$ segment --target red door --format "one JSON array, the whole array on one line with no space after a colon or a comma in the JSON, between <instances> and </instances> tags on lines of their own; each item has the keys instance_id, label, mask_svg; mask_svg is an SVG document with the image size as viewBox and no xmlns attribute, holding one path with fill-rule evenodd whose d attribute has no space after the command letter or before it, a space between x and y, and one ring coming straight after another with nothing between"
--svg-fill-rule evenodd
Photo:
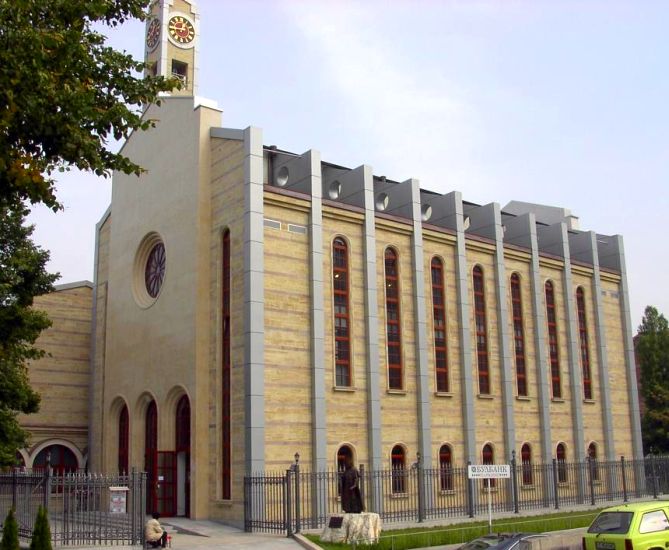
<instances>
[{"instance_id":1,"label":"red door","mask_svg":"<svg viewBox=\"0 0 669 550\"><path fill-rule=\"evenodd\" d=\"M167 517L176 516L176 480L177 476L176 465L176 452L172 451L159 451L157 454L157 507L160 514Z\"/></svg>"}]
</instances>

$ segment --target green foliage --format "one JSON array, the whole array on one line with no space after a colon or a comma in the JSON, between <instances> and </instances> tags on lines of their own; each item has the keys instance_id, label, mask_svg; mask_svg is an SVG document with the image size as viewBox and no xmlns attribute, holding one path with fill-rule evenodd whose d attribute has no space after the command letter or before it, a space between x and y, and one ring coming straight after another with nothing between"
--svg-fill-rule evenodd
<instances>
[{"instance_id":1,"label":"green foliage","mask_svg":"<svg viewBox=\"0 0 669 550\"><path fill-rule=\"evenodd\" d=\"M647 306L637 336L636 351L640 366L641 379L640 384L646 410L642 420L642 430L645 450L649 453L651 446L655 452L669 453L669 322L655 307Z\"/></svg>"},{"instance_id":2,"label":"green foliage","mask_svg":"<svg viewBox=\"0 0 669 550\"><path fill-rule=\"evenodd\" d=\"M18 525L14 513L14 509L10 508L2 527L2 538L0 542L0 550L19 550Z\"/></svg>"},{"instance_id":3,"label":"green foliage","mask_svg":"<svg viewBox=\"0 0 669 550\"><path fill-rule=\"evenodd\" d=\"M34 526L32 536L30 547L30 550L52 550L51 536L47 512L42 506L40 506L38 512Z\"/></svg>"},{"instance_id":4,"label":"green foliage","mask_svg":"<svg viewBox=\"0 0 669 550\"><path fill-rule=\"evenodd\" d=\"M45 313L32 309L33 297L54 290L52 285L58 276L47 273L45 267L50 255L36 246L30 239L34 227L24 225L24 218L28 211L25 207L15 210L0 207L0 467L14 465L16 450L26 444L26 435L17 422L17 413L32 413L38 411L40 396L30 388L26 362L41 358L45 353L33 345L41 332L51 324Z\"/></svg>"},{"instance_id":5,"label":"green foliage","mask_svg":"<svg viewBox=\"0 0 669 550\"><path fill-rule=\"evenodd\" d=\"M158 93L179 87L178 80L151 76L144 78L138 76L146 66L129 55L105 45L105 37L98 29L114 27L132 18L145 19L150 0L13 0L0 2L0 141L0 205L15 207L23 202L43 203L55 211L61 208L55 196L53 173L74 167L107 177L114 171L139 174L142 169L123 155L110 150L109 141L124 139L134 130L147 130L154 123L141 117L142 105L157 102Z\"/></svg>"}]
</instances>

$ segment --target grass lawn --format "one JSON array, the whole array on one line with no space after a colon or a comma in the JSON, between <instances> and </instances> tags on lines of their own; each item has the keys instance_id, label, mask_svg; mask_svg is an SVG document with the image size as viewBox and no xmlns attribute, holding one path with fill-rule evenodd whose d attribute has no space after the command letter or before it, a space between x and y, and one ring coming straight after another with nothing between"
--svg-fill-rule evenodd
<instances>
[{"instance_id":1,"label":"grass lawn","mask_svg":"<svg viewBox=\"0 0 669 550\"><path fill-rule=\"evenodd\" d=\"M439 545L463 543L488 532L488 525L486 520L481 522L456 524L445 527L435 527L428 529L419 527L413 528L383 531L378 544L360 547L371 550L404 550ZM554 531L588 526L600 510L594 509L584 512L567 512L538 516L513 518L493 520L493 532L541 532ZM304 535L313 542L319 545L325 550L351 548L348 544L321 543L319 539L319 535Z\"/></svg>"}]
</instances>

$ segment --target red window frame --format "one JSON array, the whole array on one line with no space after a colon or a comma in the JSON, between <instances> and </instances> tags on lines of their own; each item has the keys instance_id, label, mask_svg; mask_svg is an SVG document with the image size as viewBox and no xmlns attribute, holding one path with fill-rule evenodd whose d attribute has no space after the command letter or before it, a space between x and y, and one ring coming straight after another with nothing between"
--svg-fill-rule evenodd
<instances>
[{"instance_id":1,"label":"red window frame","mask_svg":"<svg viewBox=\"0 0 669 550\"><path fill-rule=\"evenodd\" d=\"M582 287L578 287L576 293L578 317L582 372L584 399L592 399L592 386L591 371L589 355L588 332L587 325L585 299L584 291Z\"/></svg>"},{"instance_id":2,"label":"red window frame","mask_svg":"<svg viewBox=\"0 0 669 550\"><path fill-rule=\"evenodd\" d=\"M511 277L511 292L512 312L514 335L515 356L517 389L518 396L528 396L528 391L525 352L521 285L520 276L515 272Z\"/></svg>"},{"instance_id":3,"label":"red window frame","mask_svg":"<svg viewBox=\"0 0 669 550\"><path fill-rule=\"evenodd\" d=\"M532 485L533 483L532 459L531 452L531 448L529 444L526 443L521 446L521 459L522 481L523 485Z\"/></svg>"},{"instance_id":4,"label":"red window frame","mask_svg":"<svg viewBox=\"0 0 669 550\"><path fill-rule=\"evenodd\" d=\"M124 404L119 416L118 427L118 471L120 475L127 475L129 472L129 417L127 405Z\"/></svg>"},{"instance_id":5,"label":"red window frame","mask_svg":"<svg viewBox=\"0 0 669 550\"><path fill-rule=\"evenodd\" d=\"M552 281L546 281L545 286L546 309L549 343L549 352L551 375L552 398L562 398L558 335L554 288Z\"/></svg>"},{"instance_id":6,"label":"red window frame","mask_svg":"<svg viewBox=\"0 0 669 550\"><path fill-rule=\"evenodd\" d=\"M487 341L486 307L485 300L484 276L482 268L477 265L473 270L474 307L475 313L477 356L479 390L479 394L486 395L490 394L490 388L489 363Z\"/></svg>"},{"instance_id":7,"label":"red window frame","mask_svg":"<svg viewBox=\"0 0 669 550\"><path fill-rule=\"evenodd\" d=\"M222 323L222 443L221 465L222 469L222 499L227 500L231 499L231 358L230 345L231 298L230 267L231 251L229 230L225 230L223 235L222 252L222 301L221 305Z\"/></svg>"},{"instance_id":8,"label":"red window frame","mask_svg":"<svg viewBox=\"0 0 669 550\"><path fill-rule=\"evenodd\" d=\"M400 293L398 267L398 257L396 251L389 246L385 252L385 279L387 338L388 389L403 390L403 371L402 358Z\"/></svg>"},{"instance_id":9,"label":"red window frame","mask_svg":"<svg viewBox=\"0 0 669 550\"><path fill-rule=\"evenodd\" d=\"M392 479L392 493L397 494L406 493L406 469L405 456L406 454L404 448L400 445L395 445L392 449L391 453Z\"/></svg>"},{"instance_id":10,"label":"red window frame","mask_svg":"<svg viewBox=\"0 0 669 550\"><path fill-rule=\"evenodd\" d=\"M482 464L486 465L490 464L494 464L494 450L491 444L487 443L482 447ZM487 486L493 489L496 485L496 479L486 479Z\"/></svg>"},{"instance_id":11,"label":"red window frame","mask_svg":"<svg viewBox=\"0 0 669 550\"><path fill-rule=\"evenodd\" d=\"M342 238L338 237L333 240L332 254L333 300L334 319L335 359L335 385L339 387L351 387L351 357L350 334L350 278L347 242Z\"/></svg>"},{"instance_id":12,"label":"red window frame","mask_svg":"<svg viewBox=\"0 0 669 550\"><path fill-rule=\"evenodd\" d=\"M439 454L440 480L440 487L442 491L452 491L453 489L452 453L452 448L446 444L440 447Z\"/></svg>"},{"instance_id":13,"label":"red window frame","mask_svg":"<svg viewBox=\"0 0 669 550\"><path fill-rule=\"evenodd\" d=\"M444 270L443 263L440 259L435 257L431 262L431 275L432 291L433 313L433 329L435 360L435 366L436 386L437 392L449 392L448 360L447 351L447 341L446 320L445 297Z\"/></svg>"},{"instance_id":14,"label":"red window frame","mask_svg":"<svg viewBox=\"0 0 669 550\"><path fill-rule=\"evenodd\" d=\"M558 443L556 450L556 456L558 472L558 483L566 483L567 481L566 451L566 446L562 443Z\"/></svg>"}]
</instances>

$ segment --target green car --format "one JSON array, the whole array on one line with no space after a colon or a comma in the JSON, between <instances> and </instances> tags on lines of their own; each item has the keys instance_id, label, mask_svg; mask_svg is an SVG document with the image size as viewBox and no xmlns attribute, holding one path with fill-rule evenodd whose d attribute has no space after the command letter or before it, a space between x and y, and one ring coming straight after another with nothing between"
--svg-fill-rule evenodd
<instances>
[{"instance_id":1,"label":"green car","mask_svg":"<svg viewBox=\"0 0 669 550\"><path fill-rule=\"evenodd\" d=\"M654 502L631 503L604 509L595 519L582 540L582 550L666 550L669 546L669 501L656 501Z\"/></svg>"}]
</instances>

